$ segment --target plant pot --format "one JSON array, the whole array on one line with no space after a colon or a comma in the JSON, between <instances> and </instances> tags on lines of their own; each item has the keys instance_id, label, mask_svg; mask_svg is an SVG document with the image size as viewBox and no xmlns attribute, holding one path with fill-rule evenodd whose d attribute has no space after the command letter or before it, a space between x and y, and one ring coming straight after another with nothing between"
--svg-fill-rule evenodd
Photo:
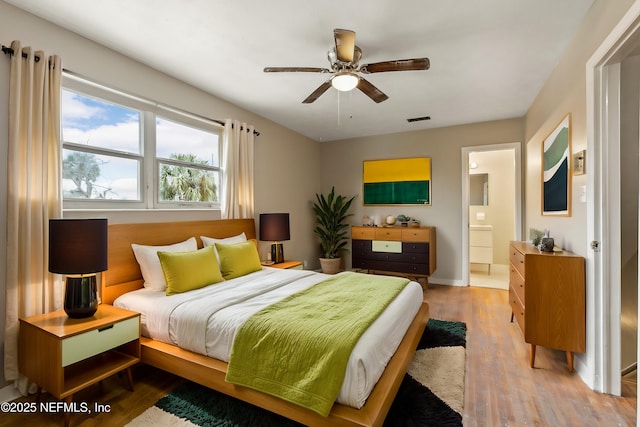
<instances>
[{"instance_id":1,"label":"plant pot","mask_svg":"<svg viewBox=\"0 0 640 427\"><path fill-rule=\"evenodd\" d=\"M339 272L341 263L341 258L319 258L322 270L323 273L330 274L335 274Z\"/></svg>"}]
</instances>

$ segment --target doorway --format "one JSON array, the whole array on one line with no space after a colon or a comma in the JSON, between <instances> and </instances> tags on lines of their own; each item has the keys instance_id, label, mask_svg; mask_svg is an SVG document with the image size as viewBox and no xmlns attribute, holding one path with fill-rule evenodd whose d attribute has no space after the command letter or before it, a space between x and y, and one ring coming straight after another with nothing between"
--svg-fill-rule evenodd
<instances>
[{"instance_id":1,"label":"doorway","mask_svg":"<svg viewBox=\"0 0 640 427\"><path fill-rule=\"evenodd\" d=\"M520 143L468 147L462 148L463 176L463 214L463 267L462 276L464 285L479 287L488 287L507 290L509 283L509 261L508 250L510 240L521 240L521 176Z\"/></svg>"},{"instance_id":2,"label":"doorway","mask_svg":"<svg viewBox=\"0 0 640 427\"><path fill-rule=\"evenodd\" d=\"M594 355L593 365L593 389L620 396L624 375L635 372L638 355L638 330L637 326L638 308L638 222L639 176L638 167L640 108L640 20L640 2L635 2L587 63L587 121L588 125L587 146L587 169L593 172L588 174L587 237L592 249L587 255L587 311L594 314L587 322L590 340L587 351Z\"/></svg>"}]
</instances>

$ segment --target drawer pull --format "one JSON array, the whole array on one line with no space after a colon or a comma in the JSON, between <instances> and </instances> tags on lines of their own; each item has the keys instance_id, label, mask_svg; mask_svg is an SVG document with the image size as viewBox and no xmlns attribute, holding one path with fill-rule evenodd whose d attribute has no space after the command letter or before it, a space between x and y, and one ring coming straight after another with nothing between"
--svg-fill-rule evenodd
<instances>
[{"instance_id":1,"label":"drawer pull","mask_svg":"<svg viewBox=\"0 0 640 427\"><path fill-rule=\"evenodd\" d=\"M102 332L113 328L114 327L113 323L112 325L107 326L103 328L98 329L98 332Z\"/></svg>"}]
</instances>

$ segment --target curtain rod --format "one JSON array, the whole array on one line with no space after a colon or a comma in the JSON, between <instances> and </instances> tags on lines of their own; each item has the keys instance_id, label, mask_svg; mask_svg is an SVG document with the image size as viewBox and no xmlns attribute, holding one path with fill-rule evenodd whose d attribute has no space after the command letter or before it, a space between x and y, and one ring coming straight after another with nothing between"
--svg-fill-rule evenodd
<instances>
[{"instance_id":1,"label":"curtain rod","mask_svg":"<svg viewBox=\"0 0 640 427\"><path fill-rule=\"evenodd\" d=\"M1 44L1 49L4 54L13 55L15 54L15 51L10 47ZM225 125L225 122L220 120L209 118L203 116L199 116L205 119L210 120L223 126ZM37 62L41 59L38 55L34 55L34 61ZM28 53L22 52L21 56L24 58L28 58ZM254 129L253 134L258 137L261 133ZM67 70L63 68L63 71L70 72L68 73L75 74ZM249 132L249 130L247 127L246 131ZM245 130L242 128L241 126L241 130ZM233 129L233 123L232 126ZM194 113L189 113L192 114Z\"/></svg>"}]
</instances>

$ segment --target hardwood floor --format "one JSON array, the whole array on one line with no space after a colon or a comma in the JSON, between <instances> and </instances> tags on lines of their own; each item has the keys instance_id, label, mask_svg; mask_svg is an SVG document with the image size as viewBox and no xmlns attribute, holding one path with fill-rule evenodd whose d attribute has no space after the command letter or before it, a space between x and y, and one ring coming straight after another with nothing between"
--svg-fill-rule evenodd
<instances>
[{"instance_id":1,"label":"hardwood floor","mask_svg":"<svg viewBox=\"0 0 640 427\"><path fill-rule=\"evenodd\" d=\"M430 285L425 297L430 304L431 317L446 320L463 321L467 323L467 365L463 424L467 426L636 426L636 400L600 394L590 390L577 374L568 374L565 352L537 347L535 369L529 368L529 345L524 342L522 334L517 324L509 322L511 312L508 302L508 291L504 290Z\"/></svg>"},{"instance_id":2,"label":"hardwood floor","mask_svg":"<svg viewBox=\"0 0 640 427\"><path fill-rule=\"evenodd\" d=\"M507 291L484 288L468 288L430 285L425 294L430 304L431 317L444 320L463 321L467 323L467 363L463 422L465 426L636 426L636 399L610 396L591 391L576 374L568 374L565 353L538 347L536 357L536 369L529 368L529 346L524 342L517 324L509 322L510 314ZM133 367L135 393L126 389L126 378L115 376L104 381L101 387L96 385L76 394L75 401L86 402L93 408L94 402L110 405L110 413L85 415L76 413L71 416L71 427L90 427L102 425L121 426L134 418L184 380L146 365ZM0 426L62 426L64 418L63 414L4 414L0 415ZM35 397L31 396L22 401L33 402Z\"/></svg>"}]
</instances>

